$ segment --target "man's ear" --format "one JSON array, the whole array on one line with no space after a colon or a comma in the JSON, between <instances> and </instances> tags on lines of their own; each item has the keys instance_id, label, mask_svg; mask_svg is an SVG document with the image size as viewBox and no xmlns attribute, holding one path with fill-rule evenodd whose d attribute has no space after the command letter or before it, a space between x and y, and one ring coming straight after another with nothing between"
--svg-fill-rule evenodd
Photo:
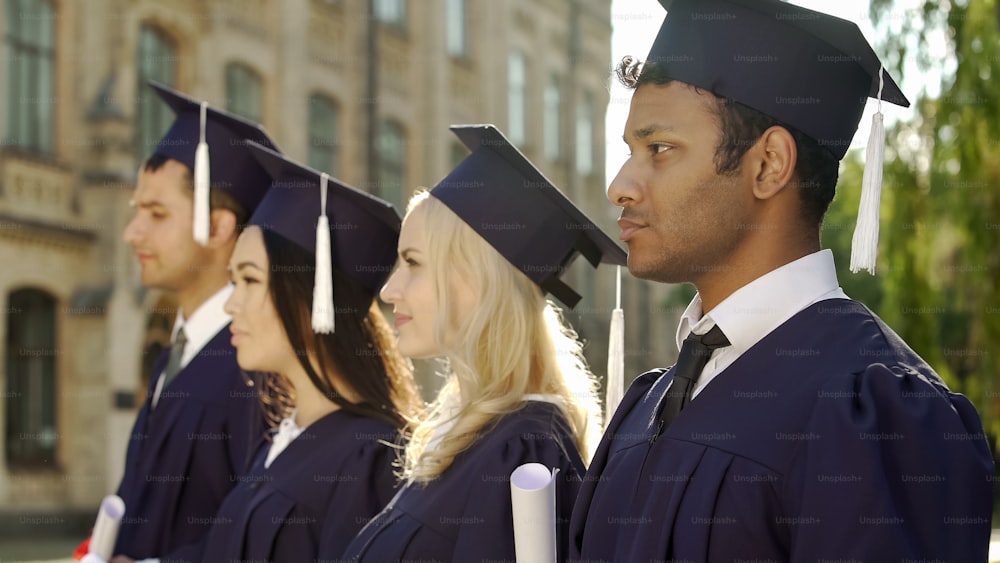
<instances>
[{"instance_id":1,"label":"man's ear","mask_svg":"<svg viewBox=\"0 0 1000 563\"><path fill-rule=\"evenodd\" d=\"M233 242L237 237L237 232L236 215L231 210L220 208L212 210L210 214L210 227L209 240L207 246L211 248L217 248Z\"/></svg>"},{"instance_id":2,"label":"man's ear","mask_svg":"<svg viewBox=\"0 0 1000 563\"><path fill-rule=\"evenodd\" d=\"M795 172L797 160L797 146L794 138L788 130L781 126L772 126L766 130L751 149L755 174L753 191L756 198L761 199L768 199L776 195L792 182Z\"/></svg>"}]
</instances>

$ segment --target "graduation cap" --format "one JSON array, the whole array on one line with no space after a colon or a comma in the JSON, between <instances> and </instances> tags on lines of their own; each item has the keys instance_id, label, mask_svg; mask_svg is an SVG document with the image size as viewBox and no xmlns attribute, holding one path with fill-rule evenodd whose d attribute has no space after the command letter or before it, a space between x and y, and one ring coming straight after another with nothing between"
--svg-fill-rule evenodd
<instances>
[{"instance_id":1,"label":"graduation cap","mask_svg":"<svg viewBox=\"0 0 1000 563\"><path fill-rule=\"evenodd\" d=\"M358 282L374 296L388 277L396 260L397 245L401 222L399 214L391 203L354 188L326 174L290 160L264 146L250 141L249 150L273 182L248 224L271 230L316 256L316 281L314 289L312 322L314 331L322 333L333 332L333 306L332 269L335 268Z\"/></svg>"},{"instance_id":2,"label":"graduation cap","mask_svg":"<svg viewBox=\"0 0 1000 563\"><path fill-rule=\"evenodd\" d=\"M879 99L879 112L875 114L868 150L862 200L852 256L852 271L864 268L873 272L878 230L878 206L881 182L884 135L881 112L881 100L905 107L910 105L854 22L776 0L658 0L668 11L645 62L655 63L668 77L734 100L759 111L809 136L840 160L845 155L859 124L868 96Z\"/></svg>"},{"instance_id":3,"label":"graduation cap","mask_svg":"<svg viewBox=\"0 0 1000 563\"><path fill-rule=\"evenodd\" d=\"M248 141L256 142L277 151L274 144L260 125L224 111L209 107L207 102L197 100L161 84L149 80L149 85L163 101L169 105L176 114L175 121L155 149L155 153L181 162L192 170L195 184L194 239L203 245L207 242L209 227L209 190L213 187L229 194L252 215L270 185L270 178L253 157L247 146Z\"/></svg>"},{"instance_id":4,"label":"graduation cap","mask_svg":"<svg viewBox=\"0 0 1000 563\"><path fill-rule=\"evenodd\" d=\"M511 263L542 288L571 308L580 300L580 295L559 278L572 261L581 254L595 267L601 263L624 265L627 258L626 253L569 200L493 125L457 125L450 128L471 151L470 155L429 192L445 204Z\"/></svg>"}]
</instances>

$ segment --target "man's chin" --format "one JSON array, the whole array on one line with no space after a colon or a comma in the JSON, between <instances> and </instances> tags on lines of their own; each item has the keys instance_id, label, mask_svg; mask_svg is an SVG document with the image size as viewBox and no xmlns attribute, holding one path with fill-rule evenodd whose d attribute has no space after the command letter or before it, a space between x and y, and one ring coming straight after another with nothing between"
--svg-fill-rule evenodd
<instances>
[{"instance_id":1,"label":"man's chin","mask_svg":"<svg viewBox=\"0 0 1000 563\"><path fill-rule=\"evenodd\" d=\"M672 266L668 266L658 262L654 263L644 262L634 258L630 253L628 263L628 270L631 275L640 279L661 283L683 283L690 282L692 278L690 271L684 271L680 268Z\"/></svg>"},{"instance_id":2,"label":"man's chin","mask_svg":"<svg viewBox=\"0 0 1000 563\"><path fill-rule=\"evenodd\" d=\"M146 289L168 291L176 291L174 285L167 282L155 274L143 272L139 279L141 283Z\"/></svg>"},{"instance_id":3,"label":"man's chin","mask_svg":"<svg viewBox=\"0 0 1000 563\"><path fill-rule=\"evenodd\" d=\"M639 257L636 252L630 252L628 256L628 260L627 264L629 273L633 276L637 278L653 281L661 281L664 272L661 264L656 263L652 263Z\"/></svg>"}]
</instances>

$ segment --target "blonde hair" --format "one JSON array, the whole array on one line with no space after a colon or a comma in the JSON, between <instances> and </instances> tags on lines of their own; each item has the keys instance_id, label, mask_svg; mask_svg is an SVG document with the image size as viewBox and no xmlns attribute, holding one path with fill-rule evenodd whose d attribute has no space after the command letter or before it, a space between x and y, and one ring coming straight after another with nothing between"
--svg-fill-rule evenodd
<instances>
[{"instance_id":1,"label":"blonde hair","mask_svg":"<svg viewBox=\"0 0 1000 563\"><path fill-rule=\"evenodd\" d=\"M567 421L584 459L590 459L591 447L599 439L600 421L595 379L582 354L582 344L553 304L546 301L539 287L503 257L456 214L424 190L411 198L406 215L423 214L425 225L434 225L426 229L427 267L431 270L439 313L433 336L443 353L446 382L426 415L414 426L404 454L403 479L426 484L445 472L457 455L471 447L492 422L523 407L524 396L533 392L558 396L556 403ZM467 319L458 319L450 296L457 275L477 292L478 304ZM448 344L446 337L447 333L463 335L460 342Z\"/></svg>"}]
</instances>

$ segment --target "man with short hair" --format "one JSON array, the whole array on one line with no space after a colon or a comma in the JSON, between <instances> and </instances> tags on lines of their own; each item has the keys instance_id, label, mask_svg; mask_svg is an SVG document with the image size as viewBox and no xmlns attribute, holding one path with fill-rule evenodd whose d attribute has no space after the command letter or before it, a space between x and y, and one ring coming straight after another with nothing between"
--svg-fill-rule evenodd
<instances>
[{"instance_id":1,"label":"man with short hair","mask_svg":"<svg viewBox=\"0 0 1000 563\"><path fill-rule=\"evenodd\" d=\"M228 330L230 318L222 308L232 290L227 266L239 232L269 187L270 177L254 160L245 141L249 139L273 148L273 143L259 126L153 83L154 91L178 113L175 122L140 171L132 202L136 212L124 231L124 240L132 246L141 266L142 285L174 293L179 309L173 330L171 348L163 353L151 378L149 392L130 436L124 475L118 493L125 501L126 511L115 551L115 562L154 558L164 561L193 561L224 497L236 483L263 432L263 419L254 388L239 368ZM207 164L210 172L204 243L195 242L197 168ZM195 154L200 140L209 147L210 162L201 163Z\"/></svg>"},{"instance_id":2,"label":"man with short hair","mask_svg":"<svg viewBox=\"0 0 1000 563\"><path fill-rule=\"evenodd\" d=\"M645 64L624 60L618 74L634 90L624 136L632 154L609 187L608 198L622 209L619 227L629 249L628 268L637 277L668 283L691 282L699 291L682 316L677 333L678 365L645 373L633 383L606 430L576 502L570 528L572 561L733 563L739 561L797 562L986 561L990 531L993 465L979 417L968 399L950 391L936 373L867 307L846 297L839 286L831 252L820 248L820 222L834 194L838 165L849 145L869 94L897 104L908 104L854 23L774 0L661 0L669 10Z\"/></svg>"}]
</instances>

